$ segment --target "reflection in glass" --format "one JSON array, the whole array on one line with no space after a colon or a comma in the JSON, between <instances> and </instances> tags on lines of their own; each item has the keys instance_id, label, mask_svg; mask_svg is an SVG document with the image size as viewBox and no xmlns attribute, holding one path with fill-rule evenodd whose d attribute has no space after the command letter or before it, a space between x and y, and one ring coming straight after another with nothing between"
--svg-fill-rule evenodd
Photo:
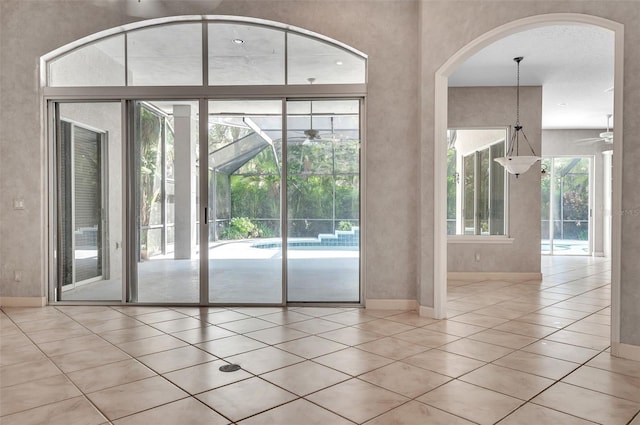
<instances>
[{"instance_id":1,"label":"reflection in glass","mask_svg":"<svg viewBox=\"0 0 640 425\"><path fill-rule=\"evenodd\" d=\"M48 84L53 87L108 86L125 86L124 35L118 35L83 46L49 62Z\"/></svg>"},{"instance_id":2,"label":"reflection in glass","mask_svg":"<svg viewBox=\"0 0 640 425\"><path fill-rule=\"evenodd\" d=\"M208 26L209 70L209 85L281 85L285 83L285 62L284 58L285 44L285 33L280 30L253 25L248 25L224 23L213 23Z\"/></svg>"},{"instance_id":3,"label":"reflection in glass","mask_svg":"<svg viewBox=\"0 0 640 425\"><path fill-rule=\"evenodd\" d=\"M307 84L311 83L320 84L365 84L366 71L364 58L346 50L321 41L297 34L287 33L287 71L288 79L287 84Z\"/></svg>"},{"instance_id":4,"label":"reflection in glass","mask_svg":"<svg viewBox=\"0 0 640 425\"><path fill-rule=\"evenodd\" d=\"M197 23L167 25L132 31L127 35L128 85L139 86L161 86L202 85L202 25Z\"/></svg>"},{"instance_id":5,"label":"reflection in glass","mask_svg":"<svg viewBox=\"0 0 640 425\"><path fill-rule=\"evenodd\" d=\"M57 300L121 300L122 270L122 249L121 164L122 150L120 118L121 114L120 103L68 103L59 105L58 133L56 142L57 180L57 207L58 231L57 236L58 283Z\"/></svg>"}]
</instances>

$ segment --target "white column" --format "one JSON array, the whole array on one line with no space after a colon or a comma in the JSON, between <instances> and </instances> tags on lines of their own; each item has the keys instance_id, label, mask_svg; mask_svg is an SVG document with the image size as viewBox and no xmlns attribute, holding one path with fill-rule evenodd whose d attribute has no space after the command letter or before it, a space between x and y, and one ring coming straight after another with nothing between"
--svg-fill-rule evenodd
<instances>
[{"instance_id":1,"label":"white column","mask_svg":"<svg viewBox=\"0 0 640 425\"><path fill-rule=\"evenodd\" d=\"M174 141L175 163L174 161L175 186L175 259L190 259L195 254L196 242L196 169L195 140L191 134L191 105L174 105L173 109L175 137Z\"/></svg>"}]
</instances>

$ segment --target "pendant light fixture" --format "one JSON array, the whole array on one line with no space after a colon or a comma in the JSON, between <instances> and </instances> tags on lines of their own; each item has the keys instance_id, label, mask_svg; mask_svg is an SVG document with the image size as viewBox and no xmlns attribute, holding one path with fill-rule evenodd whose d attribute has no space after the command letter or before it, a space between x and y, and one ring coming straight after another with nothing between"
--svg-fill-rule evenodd
<instances>
[{"instance_id":1,"label":"pendant light fixture","mask_svg":"<svg viewBox=\"0 0 640 425\"><path fill-rule=\"evenodd\" d=\"M520 63L524 57L517 57L513 59L517 65L516 107L516 121L514 127L514 131L511 136L506 156L493 159L500 164L511 174L517 177L521 174L525 173L532 165L541 159L535 152L528 139L519 120L520 78ZM524 155L519 155L519 144L520 134L528 146L532 155L528 156Z\"/></svg>"}]
</instances>

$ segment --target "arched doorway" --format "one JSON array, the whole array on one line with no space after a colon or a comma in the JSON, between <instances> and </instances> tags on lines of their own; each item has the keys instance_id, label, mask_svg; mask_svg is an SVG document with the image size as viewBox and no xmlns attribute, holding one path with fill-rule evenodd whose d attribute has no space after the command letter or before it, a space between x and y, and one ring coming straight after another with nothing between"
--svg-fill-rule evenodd
<instances>
[{"instance_id":1,"label":"arched doorway","mask_svg":"<svg viewBox=\"0 0 640 425\"><path fill-rule=\"evenodd\" d=\"M587 15L561 13L534 16L522 19L506 24L486 33L461 49L439 68L435 75L435 92L434 141L446 140L448 119L447 115L448 95L448 77L463 62L481 49L498 40L514 33L541 26L557 24L580 24L597 26L613 31L615 36L614 113L615 119L614 128L622 129L622 87L623 65L623 25L606 19ZM436 209L434 213L434 272L433 276L434 288L434 316L438 318L446 317L447 289L447 243L446 220L446 146L441 143L435 143L434 166L434 194ZM612 236L612 341L619 341L619 285L620 219L613 215ZM614 172L613 181L613 211L619 211L621 206L620 188L621 178L619 173ZM614 170L620 170L623 136L616 132L616 142L620 142L614 151Z\"/></svg>"}]
</instances>

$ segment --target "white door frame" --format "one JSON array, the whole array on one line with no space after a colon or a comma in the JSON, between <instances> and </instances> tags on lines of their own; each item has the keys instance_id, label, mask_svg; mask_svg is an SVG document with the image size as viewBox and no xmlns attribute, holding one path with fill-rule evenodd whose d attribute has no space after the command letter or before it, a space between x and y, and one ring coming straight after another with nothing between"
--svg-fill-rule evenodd
<instances>
[{"instance_id":1,"label":"white door frame","mask_svg":"<svg viewBox=\"0 0 640 425\"><path fill-rule=\"evenodd\" d=\"M613 157L612 256L611 296L612 300L612 343L620 343L620 290L621 196L621 175L623 136L621 131L623 122L623 85L624 25L601 17L574 13L554 13L533 16L513 21L493 29L469 43L448 59L435 73L434 154L434 212L432 225L434 229L433 248L433 313L434 318L445 318L447 298L447 244L446 221L446 146L441 141L446 140L448 97L448 78L454 70L471 56L487 46L509 35L534 28L557 24L577 24L592 25L613 31L615 40L614 81L614 124L616 145L613 153ZM425 252L430 253L431 249L424 249L421 260L423 264L428 264L429 259ZM425 247L432 243L425 238L422 242ZM430 285L431 282L422 281L420 285ZM430 174L432 170L423 170L424 175ZM429 227L430 222L424 224Z\"/></svg>"}]
</instances>

